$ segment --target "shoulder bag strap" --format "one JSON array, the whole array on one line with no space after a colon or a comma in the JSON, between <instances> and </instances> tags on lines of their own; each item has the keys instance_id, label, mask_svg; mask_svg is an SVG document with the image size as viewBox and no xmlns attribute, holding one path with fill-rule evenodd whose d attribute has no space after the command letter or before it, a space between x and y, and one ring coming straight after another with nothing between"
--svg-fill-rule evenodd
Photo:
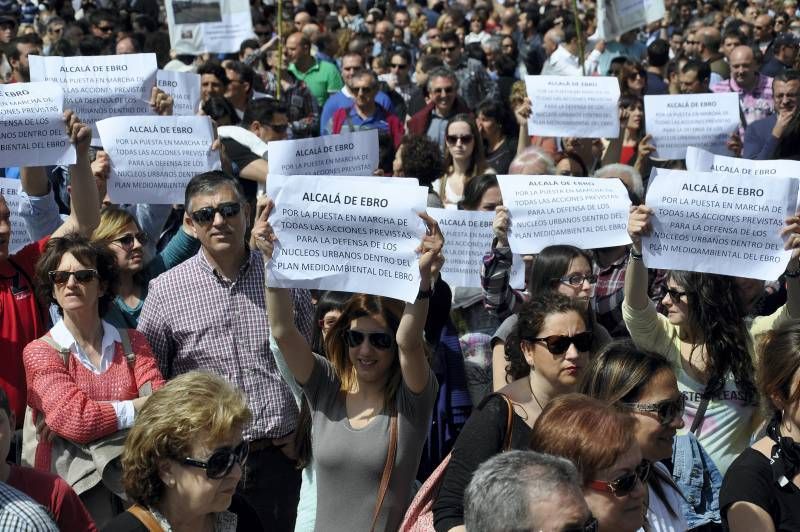
<instances>
[{"instance_id":1,"label":"shoulder bag strap","mask_svg":"<svg viewBox=\"0 0 800 532\"><path fill-rule=\"evenodd\" d=\"M143 507L137 504L135 504L126 510L135 517L147 528L148 532L164 532L162 527L155 519L150 512Z\"/></svg>"},{"instance_id":2,"label":"shoulder bag strap","mask_svg":"<svg viewBox=\"0 0 800 532\"><path fill-rule=\"evenodd\" d=\"M497 395L501 396L506 403L508 412L507 411L506 429L503 446L503 452L510 450L511 446L512 429L513 421L513 415L514 413L512 400L504 394L498 393Z\"/></svg>"},{"instance_id":3,"label":"shoulder bag strap","mask_svg":"<svg viewBox=\"0 0 800 532\"><path fill-rule=\"evenodd\" d=\"M394 410L390 418L389 437L389 445L386 462L384 468L381 479L370 531L374 532L385 496L388 489L392 471L395 463L396 456L398 433L398 422L396 409Z\"/></svg>"},{"instance_id":4,"label":"shoulder bag strap","mask_svg":"<svg viewBox=\"0 0 800 532\"><path fill-rule=\"evenodd\" d=\"M124 354L128 364L131 369L135 368L136 355L132 347L128 330L123 328L117 328L118 332L120 336ZM143 384L139 389L139 397L144 397L152 394L152 383L148 381Z\"/></svg>"},{"instance_id":5,"label":"shoulder bag strap","mask_svg":"<svg viewBox=\"0 0 800 532\"><path fill-rule=\"evenodd\" d=\"M70 349L63 347L56 343L54 339L50 335L45 335L39 338L39 339L47 344L58 352L61 356L63 362L66 367L68 367L68 365L70 354Z\"/></svg>"}]
</instances>

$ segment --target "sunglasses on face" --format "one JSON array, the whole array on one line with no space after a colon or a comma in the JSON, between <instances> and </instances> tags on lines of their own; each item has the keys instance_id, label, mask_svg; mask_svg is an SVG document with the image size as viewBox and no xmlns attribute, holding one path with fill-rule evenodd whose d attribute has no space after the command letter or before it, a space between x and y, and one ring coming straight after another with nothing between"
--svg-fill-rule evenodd
<instances>
[{"instance_id":1,"label":"sunglasses on face","mask_svg":"<svg viewBox=\"0 0 800 532\"><path fill-rule=\"evenodd\" d=\"M644 484L649 477L651 463L644 459L635 469L633 472L623 475L612 481L600 481L596 480L589 483L588 487L594 490L604 492L611 493L619 498L629 495L635 488L638 480Z\"/></svg>"},{"instance_id":2,"label":"sunglasses on face","mask_svg":"<svg viewBox=\"0 0 800 532\"><path fill-rule=\"evenodd\" d=\"M625 403L625 405L638 412L645 413L655 413L661 426L670 426L675 420L683 417L685 410L685 397L681 395L673 400L658 402L660 403Z\"/></svg>"},{"instance_id":3,"label":"sunglasses on face","mask_svg":"<svg viewBox=\"0 0 800 532\"><path fill-rule=\"evenodd\" d=\"M454 87L443 87L439 88L434 88L430 90L435 94L450 94L454 92Z\"/></svg>"},{"instance_id":4,"label":"sunglasses on face","mask_svg":"<svg viewBox=\"0 0 800 532\"><path fill-rule=\"evenodd\" d=\"M249 442L243 441L233 449L226 448L215 450L207 461L202 461L187 457L183 459L182 463L189 466L201 468L206 470L206 474L209 479L220 479L228 475L231 471L236 463L244 465L248 456L249 450Z\"/></svg>"},{"instance_id":5,"label":"sunglasses on face","mask_svg":"<svg viewBox=\"0 0 800 532\"><path fill-rule=\"evenodd\" d=\"M351 91L355 94L360 94L362 93L369 94L373 91L373 87L371 86L367 86L369 87L353 87Z\"/></svg>"},{"instance_id":6,"label":"sunglasses on face","mask_svg":"<svg viewBox=\"0 0 800 532\"><path fill-rule=\"evenodd\" d=\"M472 134L466 135L446 135L446 140L448 144L452 145L456 145L460 140L463 145L472 143L474 139Z\"/></svg>"},{"instance_id":7,"label":"sunglasses on face","mask_svg":"<svg viewBox=\"0 0 800 532\"><path fill-rule=\"evenodd\" d=\"M104 33L109 33L113 31L113 26L97 26L98 30L99 30Z\"/></svg>"},{"instance_id":8,"label":"sunglasses on face","mask_svg":"<svg viewBox=\"0 0 800 532\"><path fill-rule=\"evenodd\" d=\"M575 527L569 527L565 528L560 532L598 532L599 528L599 521L594 516L590 516L590 517L583 525Z\"/></svg>"},{"instance_id":9,"label":"sunglasses on face","mask_svg":"<svg viewBox=\"0 0 800 532\"><path fill-rule=\"evenodd\" d=\"M241 205L236 202L229 202L227 203L223 203L215 207L205 207L197 210L191 213L191 217L193 221L199 224L204 225L212 223L217 213L221 214L223 218L228 219L237 216L241 210Z\"/></svg>"},{"instance_id":10,"label":"sunglasses on face","mask_svg":"<svg viewBox=\"0 0 800 532\"><path fill-rule=\"evenodd\" d=\"M392 63L391 66L391 68L396 69L401 69L401 70L406 68L409 66L406 64L398 64Z\"/></svg>"},{"instance_id":11,"label":"sunglasses on face","mask_svg":"<svg viewBox=\"0 0 800 532\"><path fill-rule=\"evenodd\" d=\"M377 349L384 350L391 348L393 341L392 336L384 332L367 333L351 329L345 332L348 345L351 348L355 348L361 346L366 338L369 341L370 345Z\"/></svg>"},{"instance_id":12,"label":"sunglasses on face","mask_svg":"<svg viewBox=\"0 0 800 532\"><path fill-rule=\"evenodd\" d=\"M666 289L666 294L670 296L670 298L674 301L680 301L681 298L687 295L687 292L669 288Z\"/></svg>"},{"instance_id":13,"label":"sunglasses on face","mask_svg":"<svg viewBox=\"0 0 800 532\"><path fill-rule=\"evenodd\" d=\"M533 341L545 343L549 352L554 355L562 355L569 349L570 345L574 345L577 350L581 352L589 351L591 347L593 339L593 333L589 330L572 336L558 335L553 335L541 338L534 338Z\"/></svg>"},{"instance_id":14,"label":"sunglasses on face","mask_svg":"<svg viewBox=\"0 0 800 532\"><path fill-rule=\"evenodd\" d=\"M457 47L449 47L441 46L440 48L441 52L446 53L452 52L452 51L456 50Z\"/></svg>"},{"instance_id":15,"label":"sunglasses on face","mask_svg":"<svg viewBox=\"0 0 800 532\"><path fill-rule=\"evenodd\" d=\"M98 275L97 269L83 269L85 270L69 271L49 271L48 276L51 282L57 285L61 285L67 283L70 277L74 275L77 282L85 284L100 276Z\"/></svg>"},{"instance_id":16,"label":"sunglasses on face","mask_svg":"<svg viewBox=\"0 0 800 532\"><path fill-rule=\"evenodd\" d=\"M124 249L129 250L133 248L135 240L139 242L140 244L145 245L149 241L147 234L143 232L140 232L135 234L129 233L119 238L113 240L112 242L117 244Z\"/></svg>"},{"instance_id":17,"label":"sunglasses on face","mask_svg":"<svg viewBox=\"0 0 800 532\"><path fill-rule=\"evenodd\" d=\"M583 285L584 281L588 281L589 284L592 285L596 284L598 277L592 274L587 275L581 274L575 274L563 277L557 280L575 287L579 287Z\"/></svg>"}]
</instances>

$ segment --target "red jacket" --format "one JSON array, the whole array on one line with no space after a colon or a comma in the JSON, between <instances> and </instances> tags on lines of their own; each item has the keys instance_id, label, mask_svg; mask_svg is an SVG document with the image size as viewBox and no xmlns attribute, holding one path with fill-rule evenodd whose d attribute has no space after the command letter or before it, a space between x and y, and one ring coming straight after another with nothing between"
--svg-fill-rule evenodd
<instances>
[{"instance_id":1,"label":"red jacket","mask_svg":"<svg viewBox=\"0 0 800 532\"><path fill-rule=\"evenodd\" d=\"M336 111L332 118L332 122L331 133L336 134L340 133L344 130L347 131L351 124L347 124L349 116L352 126L352 130L377 129L388 132L392 139L395 150L400 146L404 132L404 128L402 123L397 116L377 104L374 115L368 120L364 121L357 115L351 115L351 111L354 107L341 108ZM355 122L352 118L356 118Z\"/></svg>"},{"instance_id":2,"label":"red jacket","mask_svg":"<svg viewBox=\"0 0 800 532\"><path fill-rule=\"evenodd\" d=\"M408 133L411 135L425 135L430 125L432 118L432 114L435 104L431 102L411 117L407 123ZM467 106L460 97L456 97L453 108L453 116L462 113L471 115L474 113Z\"/></svg>"}]
</instances>

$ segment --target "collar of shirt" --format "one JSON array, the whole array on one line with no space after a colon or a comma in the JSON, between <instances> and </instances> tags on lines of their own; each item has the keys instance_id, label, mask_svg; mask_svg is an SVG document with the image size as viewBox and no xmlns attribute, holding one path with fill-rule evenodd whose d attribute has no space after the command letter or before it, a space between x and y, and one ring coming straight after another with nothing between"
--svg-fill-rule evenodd
<instances>
[{"instance_id":1,"label":"collar of shirt","mask_svg":"<svg viewBox=\"0 0 800 532\"><path fill-rule=\"evenodd\" d=\"M225 282L233 284L237 282L245 273L249 268L251 260L251 252L249 246L245 245L246 259L240 267L239 269L239 273L236 279L228 279L220 272L215 269L208 260L205 250L201 248L199 255L199 265L203 271L213 274L218 279Z\"/></svg>"},{"instance_id":2,"label":"collar of shirt","mask_svg":"<svg viewBox=\"0 0 800 532\"><path fill-rule=\"evenodd\" d=\"M105 372L113 361L115 350L115 343L121 343L121 338L117 329L107 322L102 320L103 336L101 344L101 358L100 367L98 368L93 365L85 351L78 345L73 336L66 326L62 319L49 331L56 344L69 349L76 355L80 363L90 370L97 374L101 374Z\"/></svg>"},{"instance_id":3,"label":"collar of shirt","mask_svg":"<svg viewBox=\"0 0 800 532\"><path fill-rule=\"evenodd\" d=\"M303 72L299 71L299 70L294 63L291 63L288 68L289 71L297 77L300 78L300 76L306 76L311 73L315 71L320 69L320 62L315 59L313 65L307 70Z\"/></svg>"},{"instance_id":4,"label":"collar of shirt","mask_svg":"<svg viewBox=\"0 0 800 532\"><path fill-rule=\"evenodd\" d=\"M561 60L566 61L576 66L579 66L579 62L578 57L574 55L565 48L563 44L560 44L558 48L555 50L551 56L551 62L554 63Z\"/></svg>"}]
</instances>

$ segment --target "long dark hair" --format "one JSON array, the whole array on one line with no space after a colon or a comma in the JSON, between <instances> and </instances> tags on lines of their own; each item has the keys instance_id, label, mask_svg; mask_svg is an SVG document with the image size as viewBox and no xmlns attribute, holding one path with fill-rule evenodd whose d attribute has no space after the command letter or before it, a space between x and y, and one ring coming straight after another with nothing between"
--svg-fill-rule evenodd
<instances>
[{"instance_id":1,"label":"long dark hair","mask_svg":"<svg viewBox=\"0 0 800 532\"><path fill-rule=\"evenodd\" d=\"M758 404L758 396L754 380L754 368L749 349L753 345L744 321L745 315L742 302L733 277L696 272L672 271L667 275L669 279L686 291L688 303L688 321L693 332L702 334L706 352L706 375L709 377L702 397L712 397L723 390L726 375L731 371L738 388L745 393L745 397L752 397L751 404Z\"/></svg>"}]
</instances>

